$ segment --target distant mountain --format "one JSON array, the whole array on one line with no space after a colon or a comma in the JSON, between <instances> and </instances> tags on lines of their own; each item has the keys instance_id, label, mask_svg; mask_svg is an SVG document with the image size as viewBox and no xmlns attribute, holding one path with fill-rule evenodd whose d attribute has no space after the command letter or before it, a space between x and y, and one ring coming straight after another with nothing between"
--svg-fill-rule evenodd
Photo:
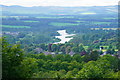
<instances>
[{"instance_id":1,"label":"distant mountain","mask_svg":"<svg viewBox=\"0 0 120 80\"><path fill-rule=\"evenodd\" d=\"M85 7L66 7L52 6L48 6L42 7L44 6L29 7L25 7L14 5L15 6L10 6L0 5L2 8L2 13L5 14L39 14L54 15L78 15L83 14L81 15L92 14L115 14L118 12L118 8L117 4L116 6L99 6Z\"/></svg>"}]
</instances>

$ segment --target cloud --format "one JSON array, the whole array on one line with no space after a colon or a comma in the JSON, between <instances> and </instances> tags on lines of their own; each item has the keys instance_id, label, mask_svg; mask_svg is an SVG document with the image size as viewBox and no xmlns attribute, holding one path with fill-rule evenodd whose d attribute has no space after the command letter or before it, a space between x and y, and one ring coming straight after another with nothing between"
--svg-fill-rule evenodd
<instances>
[{"instance_id":1,"label":"cloud","mask_svg":"<svg viewBox=\"0 0 120 80\"><path fill-rule=\"evenodd\" d=\"M32 6L102 6L113 5L117 5L119 0L2 0L1 3L1 4L6 5L14 5L29 6L29 7Z\"/></svg>"}]
</instances>

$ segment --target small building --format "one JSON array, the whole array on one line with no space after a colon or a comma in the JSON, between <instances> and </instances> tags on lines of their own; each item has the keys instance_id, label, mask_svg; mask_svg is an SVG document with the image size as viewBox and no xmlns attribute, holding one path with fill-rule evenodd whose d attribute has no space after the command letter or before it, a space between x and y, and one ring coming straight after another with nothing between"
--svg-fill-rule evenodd
<instances>
[{"instance_id":1,"label":"small building","mask_svg":"<svg viewBox=\"0 0 120 80\"><path fill-rule=\"evenodd\" d=\"M58 52L58 54L63 54L63 52Z\"/></svg>"},{"instance_id":2,"label":"small building","mask_svg":"<svg viewBox=\"0 0 120 80\"><path fill-rule=\"evenodd\" d=\"M75 53L72 51L70 51L69 55L70 54L72 57Z\"/></svg>"},{"instance_id":3,"label":"small building","mask_svg":"<svg viewBox=\"0 0 120 80\"><path fill-rule=\"evenodd\" d=\"M118 51L117 53L118 55L119 60L120 58L120 51Z\"/></svg>"},{"instance_id":4,"label":"small building","mask_svg":"<svg viewBox=\"0 0 120 80\"><path fill-rule=\"evenodd\" d=\"M100 51L104 49L105 48L101 46L100 49Z\"/></svg>"},{"instance_id":5,"label":"small building","mask_svg":"<svg viewBox=\"0 0 120 80\"><path fill-rule=\"evenodd\" d=\"M101 56L103 56L107 54L106 50Z\"/></svg>"},{"instance_id":6,"label":"small building","mask_svg":"<svg viewBox=\"0 0 120 80\"><path fill-rule=\"evenodd\" d=\"M54 52L50 52L44 51L46 52L42 52L46 55L50 55L49 54L53 55L57 54Z\"/></svg>"},{"instance_id":7,"label":"small building","mask_svg":"<svg viewBox=\"0 0 120 80\"><path fill-rule=\"evenodd\" d=\"M52 44L49 44L48 47L48 51L52 51L52 47L51 49Z\"/></svg>"},{"instance_id":8,"label":"small building","mask_svg":"<svg viewBox=\"0 0 120 80\"><path fill-rule=\"evenodd\" d=\"M41 53L43 52L43 49L41 48L40 48L33 49L36 51L34 52Z\"/></svg>"},{"instance_id":9,"label":"small building","mask_svg":"<svg viewBox=\"0 0 120 80\"><path fill-rule=\"evenodd\" d=\"M82 56L86 54L86 51L83 51L79 54Z\"/></svg>"},{"instance_id":10,"label":"small building","mask_svg":"<svg viewBox=\"0 0 120 80\"><path fill-rule=\"evenodd\" d=\"M46 54L44 55L49 55L51 53L46 51L42 53Z\"/></svg>"}]
</instances>

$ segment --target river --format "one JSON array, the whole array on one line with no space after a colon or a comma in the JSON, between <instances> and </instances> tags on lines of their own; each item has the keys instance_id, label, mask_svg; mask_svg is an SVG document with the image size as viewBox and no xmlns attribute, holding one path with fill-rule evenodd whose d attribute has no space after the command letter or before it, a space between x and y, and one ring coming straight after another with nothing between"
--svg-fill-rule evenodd
<instances>
[{"instance_id":1,"label":"river","mask_svg":"<svg viewBox=\"0 0 120 80\"><path fill-rule=\"evenodd\" d=\"M56 42L53 44L64 43L69 41L74 38L69 36L74 36L76 34L70 34L66 33L66 30L58 30L57 32L61 35L59 36L55 36L55 38L58 38L62 41L58 42Z\"/></svg>"}]
</instances>

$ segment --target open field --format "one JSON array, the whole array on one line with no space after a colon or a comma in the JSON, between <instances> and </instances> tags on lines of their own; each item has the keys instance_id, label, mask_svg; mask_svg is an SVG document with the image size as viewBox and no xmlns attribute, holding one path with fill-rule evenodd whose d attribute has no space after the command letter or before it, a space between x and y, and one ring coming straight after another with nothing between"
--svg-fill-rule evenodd
<instances>
[{"instance_id":1,"label":"open field","mask_svg":"<svg viewBox=\"0 0 120 80\"><path fill-rule=\"evenodd\" d=\"M110 24L112 22L92 22L92 23L97 25L104 24Z\"/></svg>"},{"instance_id":2,"label":"open field","mask_svg":"<svg viewBox=\"0 0 120 80\"><path fill-rule=\"evenodd\" d=\"M63 23L53 22L51 23L50 24L50 25L57 26L75 26L80 24L67 23Z\"/></svg>"},{"instance_id":3,"label":"open field","mask_svg":"<svg viewBox=\"0 0 120 80\"><path fill-rule=\"evenodd\" d=\"M0 27L11 28L32 28L29 26L18 26L6 25L0 25Z\"/></svg>"},{"instance_id":4,"label":"open field","mask_svg":"<svg viewBox=\"0 0 120 80\"><path fill-rule=\"evenodd\" d=\"M36 22L40 22L38 21L23 21L26 22L31 23Z\"/></svg>"},{"instance_id":5,"label":"open field","mask_svg":"<svg viewBox=\"0 0 120 80\"><path fill-rule=\"evenodd\" d=\"M119 18L114 18L110 17L112 18L102 18L105 19L117 19Z\"/></svg>"},{"instance_id":6,"label":"open field","mask_svg":"<svg viewBox=\"0 0 120 80\"><path fill-rule=\"evenodd\" d=\"M62 17L60 16L54 17L56 16L52 17L54 16L49 17L51 16L46 17L44 16L40 16L35 18L54 18L52 19L61 18L75 18L71 16L66 16Z\"/></svg>"}]
</instances>

